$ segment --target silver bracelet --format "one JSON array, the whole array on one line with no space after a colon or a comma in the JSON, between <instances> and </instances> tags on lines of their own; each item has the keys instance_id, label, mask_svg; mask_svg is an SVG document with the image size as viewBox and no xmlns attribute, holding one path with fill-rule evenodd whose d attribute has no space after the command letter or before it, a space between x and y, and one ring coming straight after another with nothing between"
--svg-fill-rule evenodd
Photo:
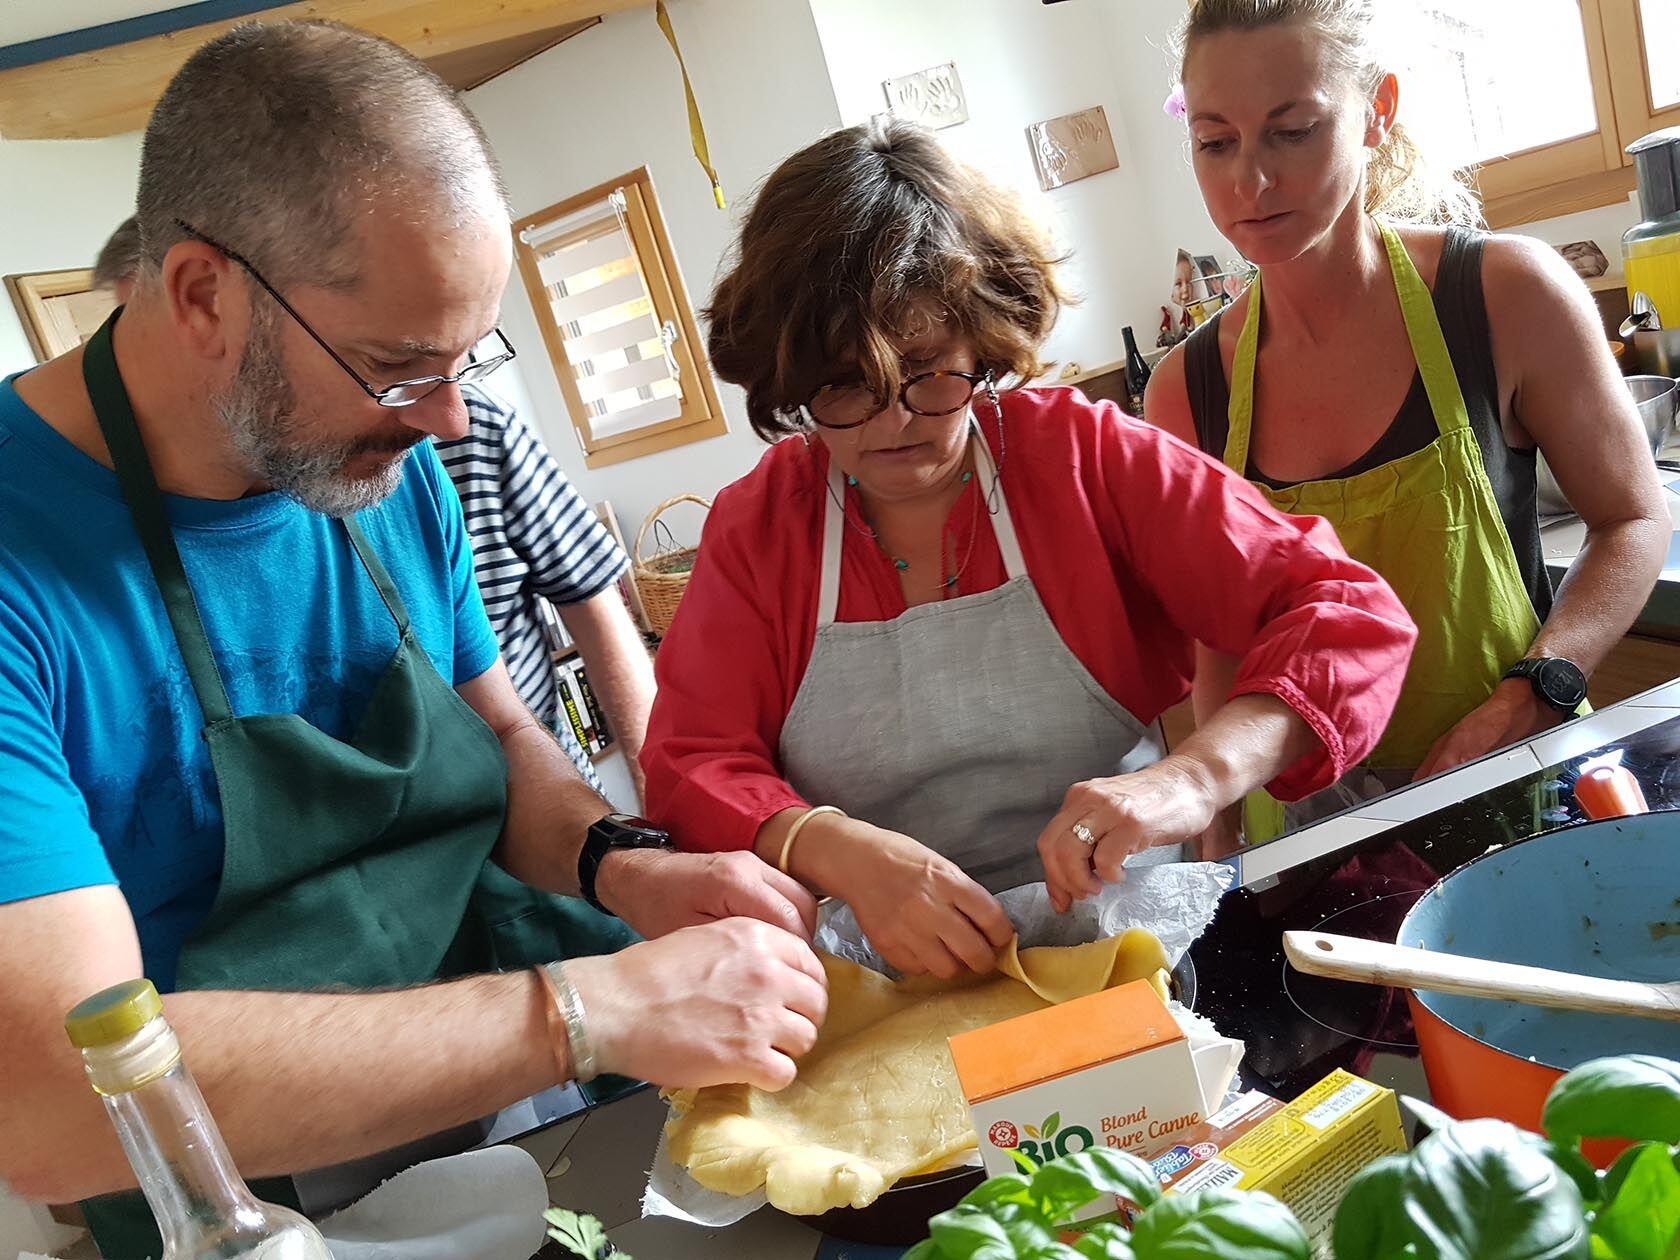
<instances>
[{"instance_id":1,"label":"silver bracelet","mask_svg":"<svg viewBox=\"0 0 1680 1260\"><path fill-rule=\"evenodd\" d=\"M582 1085L592 1080L599 1074L591 1041L588 1034L583 1003L560 961L553 961L542 965L542 970L551 982L553 995L557 1002L566 1032L572 1081Z\"/></svg>"}]
</instances>

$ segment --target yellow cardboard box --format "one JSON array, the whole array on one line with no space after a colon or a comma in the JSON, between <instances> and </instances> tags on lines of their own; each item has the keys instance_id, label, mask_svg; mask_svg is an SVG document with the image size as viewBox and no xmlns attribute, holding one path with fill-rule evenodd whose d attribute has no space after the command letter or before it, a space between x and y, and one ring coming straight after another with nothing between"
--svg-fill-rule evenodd
<instances>
[{"instance_id":1,"label":"yellow cardboard box","mask_svg":"<svg viewBox=\"0 0 1680 1260\"><path fill-rule=\"evenodd\" d=\"M1381 1155L1404 1152L1407 1148L1395 1093L1338 1069L1296 1099L1258 1124L1168 1187L1167 1193L1187 1193L1213 1187L1269 1192L1292 1210L1317 1247L1327 1246L1337 1203L1352 1177Z\"/></svg>"}]
</instances>

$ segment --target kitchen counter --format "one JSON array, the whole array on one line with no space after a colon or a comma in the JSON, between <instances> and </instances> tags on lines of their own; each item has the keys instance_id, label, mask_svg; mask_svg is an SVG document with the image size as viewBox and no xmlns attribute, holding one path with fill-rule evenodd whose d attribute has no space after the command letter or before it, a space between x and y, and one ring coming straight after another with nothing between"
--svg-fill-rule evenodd
<instances>
[{"instance_id":1,"label":"kitchen counter","mask_svg":"<svg viewBox=\"0 0 1680 1260\"><path fill-rule=\"evenodd\" d=\"M1638 621L1640 625L1680 634L1680 473L1659 469L1674 530L1660 578ZM1567 516L1542 522L1541 536L1544 559L1555 585L1559 583L1584 546L1586 527L1579 517ZM1680 433L1664 445L1658 456L1666 461L1680 461Z\"/></svg>"},{"instance_id":2,"label":"kitchen counter","mask_svg":"<svg viewBox=\"0 0 1680 1260\"><path fill-rule=\"evenodd\" d=\"M1198 1010L1249 1044L1243 1072L1249 1083L1291 1097L1341 1065L1417 1096L1428 1096L1401 1003L1383 991L1287 976L1279 947L1283 930L1321 926L1355 935L1392 933L1407 908L1436 878L1496 844L1507 843L1584 818L1570 790L1585 761L1614 754L1639 778L1652 808L1680 808L1680 680L1506 750L1233 857L1241 885L1227 896L1210 931L1191 951L1198 970ZM640 1219L639 1200L666 1110L654 1092L644 1091L518 1140L547 1169L553 1202L600 1216L615 1244L644 1260L772 1260L864 1260L898 1253L826 1239L799 1221L765 1208L728 1230L706 1231L662 1219ZM1680 598L1679 566L1671 579Z\"/></svg>"}]
</instances>

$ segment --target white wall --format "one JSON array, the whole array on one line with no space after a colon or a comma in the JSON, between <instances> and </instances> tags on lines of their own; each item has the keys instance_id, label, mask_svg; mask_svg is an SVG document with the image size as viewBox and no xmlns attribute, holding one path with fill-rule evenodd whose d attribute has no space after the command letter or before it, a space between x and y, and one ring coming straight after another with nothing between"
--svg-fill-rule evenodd
<instances>
[{"instance_id":1,"label":"white wall","mask_svg":"<svg viewBox=\"0 0 1680 1260\"><path fill-rule=\"evenodd\" d=\"M1586 240L1595 240L1611 264L1609 274L1620 276L1623 272L1620 245L1622 235L1640 220L1636 193L1630 193L1627 201L1608 206L1515 227L1510 231L1532 236L1555 246Z\"/></svg>"},{"instance_id":2,"label":"white wall","mask_svg":"<svg viewBox=\"0 0 1680 1260\"><path fill-rule=\"evenodd\" d=\"M809 7L791 0L674 0L669 6L702 112L714 164L731 204L721 213L691 152L686 111L676 64L648 9L621 13L467 95L502 161L517 215L532 212L641 165L652 172L680 268L695 307L703 306L755 187L783 157L835 126L838 120ZM719 385L732 431L727 435L597 470L586 469L526 295L516 277L504 301L504 326L520 350L517 381L496 384L536 417L551 450L588 499L611 499L628 535L661 500L687 490L709 495L752 468L764 447L747 426L740 390ZM696 508L682 508L671 520L680 537L690 536L699 518Z\"/></svg>"},{"instance_id":3,"label":"white wall","mask_svg":"<svg viewBox=\"0 0 1680 1260\"><path fill-rule=\"evenodd\" d=\"M0 188L7 190L0 200L0 275L91 267L100 247L119 223L133 212L138 173L140 134L132 134L98 141L0 141ZM0 299L0 377L22 370L35 364L11 299Z\"/></svg>"},{"instance_id":4,"label":"white wall","mask_svg":"<svg viewBox=\"0 0 1680 1260\"><path fill-rule=\"evenodd\" d=\"M1113 72L1140 168L1149 174L1140 194L1149 211L1149 236L1134 246L1148 253L1156 307L1168 301L1177 249L1216 256L1222 263L1236 257L1236 250L1220 235L1206 211L1190 165L1186 126L1164 112L1164 103L1177 79L1177 65L1169 46L1176 24L1182 21L1187 10L1183 0L1128 0L1124 3L1097 6L1108 19Z\"/></svg>"},{"instance_id":5,"label":"white wall","mask_svg":"<svg viewBox=\"0 0 1680 1260\"><path fill-rule=\"evenodd\" d=\"M1013 0L811 0L842 123L857 124L886 109L881 81L954 60L968 101L969 121L938 133L955 154L1022 194L1073 255L1064 275L1083 301L1065 313L1047 348L1051 357L1093 367L1123 358L1120 328L1132 323L1145 346L1152 344L1160 304L1171 286L1171 262L1155 244L1151 155L1135 143L1125 68L1116 59L1109 10L1125 6L1092 1L1048 6ZM1029 124L1098 105L1103 106L1114 136L1120 167L1045 193L1040 191L1026 134Z\"/></svg>"}]
</instances>

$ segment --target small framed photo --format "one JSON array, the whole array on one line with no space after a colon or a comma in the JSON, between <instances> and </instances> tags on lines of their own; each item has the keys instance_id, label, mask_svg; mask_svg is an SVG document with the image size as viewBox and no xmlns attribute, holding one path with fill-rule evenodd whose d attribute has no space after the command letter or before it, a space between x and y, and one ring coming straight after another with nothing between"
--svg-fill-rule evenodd
<instances>
[{"instance_id":1,"label":"small framed photo","mask_svg":"<svg viewBox=\"0 0 1680 1260\"><path fill-rule=\"evenodd\" d=\"M1206 299L1219 299L1222 291L1222 269L1216 257L1212 255L1195 256L1196 267L1202 278L1202 283L1205 290L1200 296Z\"/></svg>"},{"instance_id":2,"label":"small framed photo","mask_svg":"<svg viewBox=\"0 0 1680 1260\"><path fill-rule=\"evenodd\" d=\"M73 270L7 275L5 280L32 351L40 363L79 347L100 327L118 304L110 291L94 288L92 269Z\"/></svg>"}]
</instances>

